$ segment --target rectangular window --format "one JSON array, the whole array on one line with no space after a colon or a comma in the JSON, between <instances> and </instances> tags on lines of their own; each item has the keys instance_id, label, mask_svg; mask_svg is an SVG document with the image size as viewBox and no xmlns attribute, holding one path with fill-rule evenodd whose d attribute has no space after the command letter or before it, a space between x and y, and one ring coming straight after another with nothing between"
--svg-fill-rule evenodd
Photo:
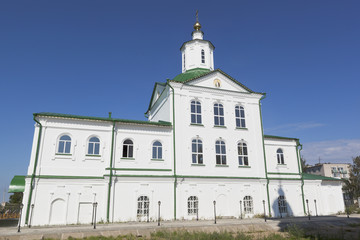
<instances>
[{"instance_id":1,"label":"rectangular window","mask_svg":"<svg viewBox=\"0 0 360 240\"><path fill-rule=\"evenodd\" d=\"M222 104L215 103L214 106L214 125L217 126L224 126L224 109Z\"/></svg>"}]
</instances>

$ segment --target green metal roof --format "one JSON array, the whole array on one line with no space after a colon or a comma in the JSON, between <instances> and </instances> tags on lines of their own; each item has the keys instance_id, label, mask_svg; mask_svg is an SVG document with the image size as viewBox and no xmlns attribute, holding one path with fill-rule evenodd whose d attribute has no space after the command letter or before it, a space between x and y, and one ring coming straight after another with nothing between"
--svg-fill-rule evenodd
<instances>
[{"instance_id":1,"label":"green metal roof","mask_svg":"<svg viewBox=\"0 0 360 240\"><path fill-rule=\"evenodd\" d=\"M88 120L108 121L114 122L127 123L140 124L147 125L166 126L172 126L171 122L162 121L154 122L149 121L131 120L125 119L111 118L99 117L83 116L67 114L53 113L46 112L43 112L39 113L34 113L34 116L56 117L63 118L79 119Z\"/></svg>"},{"instance_id":2,"label":"green metal roof","mask_svg":"<svg viewBox=\"0 0 360 240\"><path fill-rule=\"evenodd\" d=\"M285 137L270 135L264 135L264 138L270 138L279 139L294 140L298 141L300 139L297 138Z\"/></svg>"},{"instance_id":3,"label":"green metal roof","mask_svg":"<svg viewBox=\"0 0 360 240\"><path fill-rule=\"evenodd\" d=\"M9 191L7 192L11 193L20 192L24 192L25 188L25 176L21 176L18 175L14 176L11 182L9 187Z\"/></svg>"},{"instance_id":4,"label":"green metal roof","mask_svg":"<svg viewBox=\"0 0 360 240\"><path fill-rule=\"evenodd\" d=\"M183 82L197 78L202 77L200 76L206 75L211 72L212 72L211 70L202 68L194 68L196 69L192 69L178 75L172 80L178 82Z\"/></svg>"},{"instance_id":5,"label":"green metal roof","mask_svg":"<svg viewBox=\"0 0 360 240\"><path fill-rule=\"evenodd\" d=\"M306 180L322 180L337 181L342 181L342 179L340 179L329 177L318 175L311 174L305 173L301 174L303 175L303 179Z\"/></svg>"}]
</instances>

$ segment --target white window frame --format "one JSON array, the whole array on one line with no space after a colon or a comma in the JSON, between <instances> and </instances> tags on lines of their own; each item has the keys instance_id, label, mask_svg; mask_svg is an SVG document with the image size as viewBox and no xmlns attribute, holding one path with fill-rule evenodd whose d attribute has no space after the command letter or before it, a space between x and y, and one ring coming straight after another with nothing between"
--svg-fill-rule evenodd
<instances>
[{"instance_id":1,"label":"white window frame","mask_svg":"<svg viewBox=\"0 0 360 240\"><path fill-rule=\"evenodd\" d=\"M143 217L148 215L149 207L149 202L150 204L149 197L145 195L142 195L138 197L137 202L137 217Z\"/></svg>"},{"instance_id":2,"label":"white window frame","mask_svg":"<svg viewBox=\"0 0 360 240\"><path fill-rule=\"evenodd\" d=\"M236 127L239 128L246 128L245 113L244 107L239 105L236 105L235 108L235 117Z\"/></svg>"},{"instance_id":3,"label":"white window frame","mask_svg":"<svg viewBox=\"0 0 360 240\"><path fill-rule=\"evenodd\" d=\"M278 148L276 152L277 154L277 163L280 165L284 165L285 163L285 159L283 150L280 148ZM279 152L280 151L282 152Z\"/></svg>"},{"instance_id":4,"label":"white window frame","mask_svg":"<svg viewBox=\"0 0 360 240\"><path fill-rule=\"evenodd\" d=\"M192 159L192 164L203 164L203 144L201 139L197 138L195 139L193 139L191 143Z\"/></svg>"},{"instance_id":5,"label":"white window frame","mask_svg":"<svg viewBox=\"0 0 360 240\"><path fill-rule=\"evenodd\" d=\"M191 119L190 119L192 124L202 124L201 104L201 102L197 100L192 100L190 104ZM193 122L193 118L194 116L194 120ZM194 110L193 108L194 106Z\"/></svg>"},{"instance_id":6,"label":"white window frame","mask_svg":"<svg viewBox=\"0 0 360 240\"><path fill-rule=\"evenodd\" d=\"M253 209L254 211L253 204L253 198L250 196L246 196L243 198L243 202L244 214L253 214Z\"/></svg>"},{"instance_id":7,"label":"white window frame","mask_svg":"<svg viewBox=\"0 0 360 240\"><path fill-rule=\"evenodd\" d=\"M238 148L238 162L239 166L249 166L248 149L247 144L244 142L238 142L237 146Z\"/></svg>"},{"instance_id":8,"label":"white window frame","mask_svg":"<svg viewBox=\"0 0 360 240\"><path fill-rule=\"evenodd\" d=\"M68 134L64 134L60 136L58 140L57 146L56 153L59 154L71 155L72 149L72 139L70 135ZM70 140L62 140L61 138L66 136L70 138ZM69 149L69 150L67 153L66 148L67 144L70 144ZM63 143L63 147L61 152L60 150L60 144Z\"/></svg>"},{"instance_id":9,"label":"white window frame","mask_svg":"<svg viewBox=\"0 0 360 240\"><path fill-rule=\"evenodd\" d=\"M224 109L223 104L219 103L214 103L214 125L217 126L225 126L224 115Z\"/></svg>"},{"instance_id":10,"label":"white window frame","mask_svg":"<svg viewBox=\"0 0 360 240\"><path fill-rule=\"evenodd\" d=\"M215 144L216 161L216 165L227 165L226 154L226 145L224 141L222 140L217 140Z\"/></svg>"},{"instance_id":11,"label":"white window frame","mask_svg":"<svg viewBox=\"0 0 360 240\"><path fill-rule=\"evenodd\" d=\"M152 147L152 159L163 159L163 147L161 141L157 140L153 142ZM156 142L157 143L161 144L159 146L155 146ZM155 157L154 154L154 149L155 151Z\"/></svg>"},{"instance_id":12,"label":"white window frame","mask_svg":"<svg viewBox=\"0 0 360 240\"><path fill-rule=\"evenodd\" d=\"M99 138L100 137L94 136L93 136L89 138L88 143L87 155L100 156L100 152L101 142ZM99 141L98 142L92 141L90 141L94 138L95 138ZM96 152L96 146L98 150L97 154ZM92 145L92 152L90 152L91 147Z\"/></svg>"},{"instance_id":13,"label":"white window frame","mask_svg":"<svg viewBox=\"0 0 360 240\"><path fill-rule=\"evenodd\" d=\"M122 158L134 158L134 143L132 139L128 138L124 140L122 146ZM131 144L129 143L124 143L129 140L130 142L131 140ZM126 147L126 154L125 156L125 152L124 150Z\"/></svg>"},{"instance_id":14,"label":"white window frame","mask_svg":"<svg viewBox=\"0 0 360 240\"><path fill-rule=\"evenodd\" d=\"M189 216L193 215L197 215L198 213L198 202L199 204L198 197L196 196L190 196L188 199L187 204L188 208L187 206L187 211Z\"/></svg>"}]
</instances>

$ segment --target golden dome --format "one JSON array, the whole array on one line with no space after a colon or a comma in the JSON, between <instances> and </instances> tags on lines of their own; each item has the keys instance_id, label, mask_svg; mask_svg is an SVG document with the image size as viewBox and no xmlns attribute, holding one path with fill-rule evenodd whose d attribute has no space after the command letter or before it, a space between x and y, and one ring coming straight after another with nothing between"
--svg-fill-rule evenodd
<instances>
[{"instance_id":1,"label":"golden dome","mask_svg":"<svg viewBox=\"0 0 360 240\"><path fill-rule=\"evenodd\" d=\"M201 29L201 25L197 20L196 23L194 25L194 29L198 31Z\"/></svg>"}]
</instances>

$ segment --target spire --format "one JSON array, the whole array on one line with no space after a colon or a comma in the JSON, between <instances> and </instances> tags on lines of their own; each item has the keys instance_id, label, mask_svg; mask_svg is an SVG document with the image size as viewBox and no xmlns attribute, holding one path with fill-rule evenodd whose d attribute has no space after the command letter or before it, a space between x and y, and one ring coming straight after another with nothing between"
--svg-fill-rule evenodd
<instances>
[{"instance_id":1,"label":"spire","mask_svg":"<svg viewBox=\"0 0 360 240\"><path fill-rule=\"evenodd\" d=\"M200 31L201 27L201 25L198 20L198 10L196 10L196 23L194 24L194 28L196 31Z\"/></svg>"}]
</instances>

